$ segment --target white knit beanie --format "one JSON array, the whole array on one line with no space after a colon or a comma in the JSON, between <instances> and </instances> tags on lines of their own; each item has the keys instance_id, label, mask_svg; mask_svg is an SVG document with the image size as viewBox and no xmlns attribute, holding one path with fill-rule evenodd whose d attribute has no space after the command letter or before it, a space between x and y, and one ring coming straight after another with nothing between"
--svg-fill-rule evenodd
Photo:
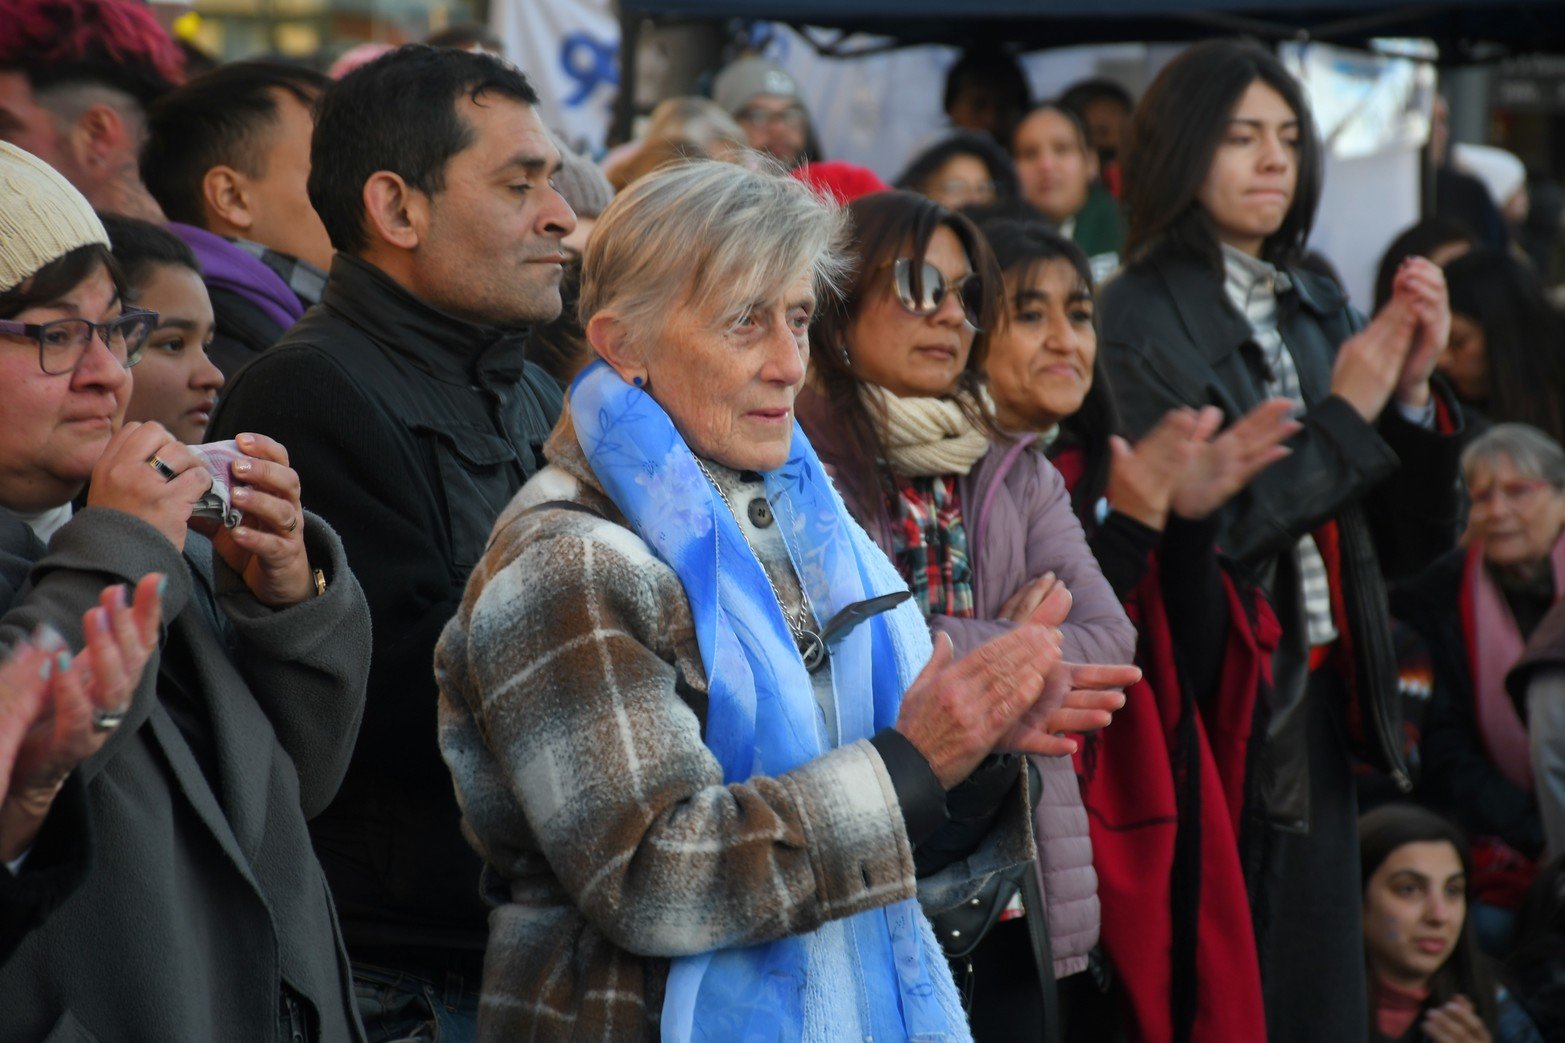
<instances>
[{"instance_id":1,"label":"white knit beanie","mask_svg":"<svg viewBox=\"0 0 1565 1043\"><path fill-rule=\"evenodd\" d=\"M111 245L105 228L86 199L64 177L37 157L9 143L0 142L0 292L11 290L51 262L76 249L91 244Z\"/></svg>"}]
</instances>

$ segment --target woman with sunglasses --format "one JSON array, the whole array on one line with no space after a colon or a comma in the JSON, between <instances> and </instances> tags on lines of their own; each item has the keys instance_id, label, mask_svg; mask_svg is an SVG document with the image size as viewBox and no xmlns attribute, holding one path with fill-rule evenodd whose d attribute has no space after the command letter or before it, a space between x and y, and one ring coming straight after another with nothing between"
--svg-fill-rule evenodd
<instances>
[{"instance_id":1,"label":"woman with sunglasses","mask_svg":"<svg viewBox=\"0 0 1565 1043\"><path fill-rule=\"evenodd\" d=\"M103 744L73 772L84 790L93 844L91 864L75 893L0 966L0 1019L6 1040L66 1039L358 1040L351 982L327 888L306 831L306 819L329 803L348 761L362 708L369 656L368 609L335 534L300 508L298 479L283 447L261 435L242 435L232 475L239 525L230 529L191 515L214 478L200 458L158 423L124 423L134 367L158 318L125 308L125 285L101 223L80 194L52 169L24 151L0 142L0 515L0 595L8 595L0 635L7 645L46 623L79 648L85 610L127 605L126 586L150 572L166 577L162 644L127 702L93 718Z\"/></svg>"},{"instance_id":2,"label":"woman with sunglasses","mask_svg":"<svg viewBox=\"0 0 1565 1043\"><path fill-rule=\"evenodd\" d=\"M1066 660L1121 663L1133 651L1134 631L1088 550L1060 476L1044 458L1001 436L981 384L989 331L997 318L1000 278L991 251L971 221L913 193L886 191L849 203L856 276L846 292L825 309L811 333L812 374L798 405L800 421L833 471L848 508L898 567L934 631L950 635L959 656L1016 625L1062 585L1073 599L1062 632ZM947 917L936 928L967 991L975 1039L1040 1039L1061 1006L1045 999L1057 991L1092 990L1086 970L1098 936L1099 914L1085 814L1071 763L1065 758L1033 758L1042 780L1036 795L1037 866L986 891L957 924ZM981 791L956 816L980 821L993 810Z\"/></svg>"},{"instance_id":3,"label":"woman with sunglasses","mask_svg":"<svg viewBox=\"0 0 1565 1043\"><path fill-rule=\"evenodd\" d=\"M1257 706L1245 780L1245 857L1272 1043L1359 1038L1364 981L1353 845L1357 815L1354 753L1403 786L1409 785L1383 576L1414 573L1450 546L1455 534L1458 406L1432 391L1430 378L1450 325L1443 278L1433 265L1417 257L1403 264L1388 305L1366 326L1334 282L1298 267L1321 192L1320 146L1302 88L1273 55L1252 45L1215 40L1191 47L1163 68L1134 113L1125 175L1129 266L1102 291L1102 348L1127 433L1140 438L1172 409L1218 407L1229 424L1272 397L1297 400L1303 429L1288 441L1291 454L1259 474L1217 513L1218 545L1264 586L1281 622L1281 643L1271 658L1272 678Z\"/></svg>"}]
</instances>

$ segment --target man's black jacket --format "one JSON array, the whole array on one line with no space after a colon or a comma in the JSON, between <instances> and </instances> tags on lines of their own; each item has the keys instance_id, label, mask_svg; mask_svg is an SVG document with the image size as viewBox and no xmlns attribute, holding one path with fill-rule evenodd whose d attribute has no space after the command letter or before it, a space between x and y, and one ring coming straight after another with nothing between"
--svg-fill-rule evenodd
<instances>
[{"instance_id":1,"label":"man's black jacket","mask_svg":"<svg viewBox=\"0 0 1565 1043\"><path fill-rule=\"evenodd\" d=\"M562 411L561 391L543 371L524 361L525 332L480 327L439 312L363 261L338 254L322 299L282 340L244 368L228 386L211 426L214 440L256 430L283 442L301 479L304 504L335 527L370 601L375 647L363 725L349 773L334 804L312 823L312 837L336 899L351 957L406 968L477 968L485 945L485 910L478 897L479 860L462 837L451 779L438 751L433 650L442 629L458 607L468 575L484 550L493 521L519 487L541 466L541 447Z\"/></svg>"}]
</instances>

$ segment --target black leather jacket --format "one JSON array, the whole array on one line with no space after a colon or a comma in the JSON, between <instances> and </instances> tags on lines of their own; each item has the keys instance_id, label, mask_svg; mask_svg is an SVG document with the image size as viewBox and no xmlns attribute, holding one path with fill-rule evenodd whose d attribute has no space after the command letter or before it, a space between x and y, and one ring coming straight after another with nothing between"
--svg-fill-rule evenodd
<instances>
[{"instance_id":1,"label":"black leather jacket","mask_svg":"<svg viewBox=\"0 0 1565 1043\"><path fill-rule=\"evenodd\" d=\"M1288 442L1292 454L1260 474L1221 511L1218 544L1270 594L1285 632L1274 662L1274 691L1263 694L1251 784L1252 802L1274 828L1304 832L1308 821L1308 757L1302 708L1308 677L1308 651L1294 549L1301 537L1329 521L1337 522L1341 554L1341 583L1354 662L1364 757L1409 789L1384 578L1411 574L1453 545L1458 513L1456 432L1438 433L1408 422L1390 405L1373 426L1329 390L1336 351L1363 323L1334 282L1306 271L1288 270L1293 287L1278 294L1278 329L1292 353L1306 405L1303 430ZM1231 423L1265 400L1266 366L1248 323L1223 293L1222 272L1195 258L1162 253L1134 267L1107 284L1101 295L1102 350L1118 407L1129 434L1140 437L1171 408L1217 405ZM1453 398L1441 391L1448 417L1461 421Z\"/></svg>"},{"instance_id":2,"label":"black leather jacket","mask_svg":"<svg viewBox=\"0 0 1565 1043\"><path fill-rule=\"evenodd\" d=\"M303 503L336 527L369 599L374 629L372 666L361 734L339 796L310 828L337 905L351 957L408 969L477 971L484 948L487 911L477 895L481 862L462 836L450 777L438 751L433 651L441 630L458 608L469 573L484 552L495 517L541 462L541 449L563 408L560 388L544 371L524 361L525 331L479 327L432 308L366 262L338 253L321 304L238 374L225 391L211 427L213 439L256 430L283 442L301 479Z\"/></svg>"}]
</instances>

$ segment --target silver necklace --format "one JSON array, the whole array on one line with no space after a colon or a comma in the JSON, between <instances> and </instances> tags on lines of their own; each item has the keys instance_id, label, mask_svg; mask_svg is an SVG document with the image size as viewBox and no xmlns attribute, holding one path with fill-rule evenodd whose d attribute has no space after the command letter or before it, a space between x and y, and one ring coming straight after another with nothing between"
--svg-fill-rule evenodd
<instances>
[{"instance_id":1,"label":"silver necklace","mask_svg":"<svg viewBox=\"0 0 1565 1043\"><path fill-rule=\"evenodd\" d=\"M770 573L761 562L759 555L750 541L728 495L700 458L692 454L697 466L718 493L728 511L734 518L741 537L759 564L794 640L807 671L814 673L827 659L827 649L821 634L807 625L813 614L810 599L800 579L801 603L796 613L797 619L790 616L785 600Z\"/></svg>"}]
</instances>

